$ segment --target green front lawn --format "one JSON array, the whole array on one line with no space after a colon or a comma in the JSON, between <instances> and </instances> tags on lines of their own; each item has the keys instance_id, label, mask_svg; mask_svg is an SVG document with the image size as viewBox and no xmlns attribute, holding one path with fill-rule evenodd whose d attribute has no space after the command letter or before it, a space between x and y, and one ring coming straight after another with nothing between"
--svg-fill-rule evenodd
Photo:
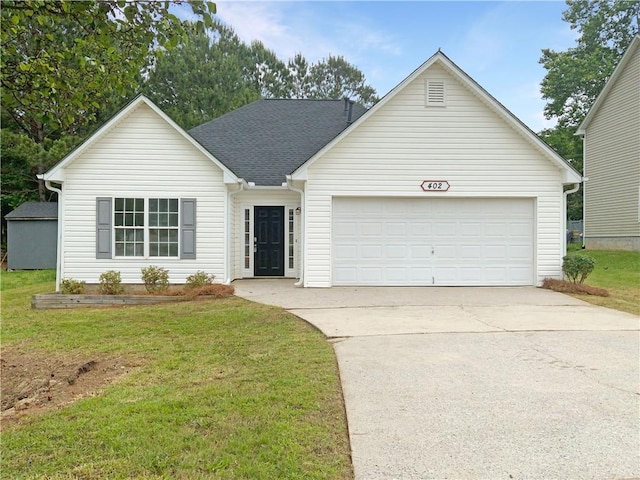
<instances>
[{"instance_id":1,"label":"green front lawn","mask_svg":"<svg viewBox=\"0 0 640 480\"><path fill-rule=\"evenodd\" d=\"M336 361L331 347L321 333L283 310L235 298L139 307L59 310L30 310L30 295L54 290L52 272L2 272L2 347L29 356L59 358L128 358L133 368L89 396L63 407L27 416L2 426L2 478L52 478L293 479L352 479L346 420Z\"/></svg>"},{"instance_id":2,"label":"green front lawn","mask_svg":"<svg viewBox=\"0 0 640 480\"><path fill-rule=\"evenodd\" d=\"M590 303L629 312L640 315L640 252L622 251L584 250L578 253L583 253L595 259L596 263L595 269L586 280L586 284L604 288L610 292L610 297L600 297L584 295L574 295L577 297Z\"/></svg>"}]
</instances>

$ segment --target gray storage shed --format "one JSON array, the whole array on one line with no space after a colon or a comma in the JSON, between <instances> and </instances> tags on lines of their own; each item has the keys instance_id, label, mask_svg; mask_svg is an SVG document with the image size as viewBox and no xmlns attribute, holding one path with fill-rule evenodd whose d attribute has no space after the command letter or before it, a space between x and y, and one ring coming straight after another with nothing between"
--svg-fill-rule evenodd
<instances>
[{"instance_id":1,"label":"gray storage shed","mask_svg":"<svg viewBox=\"0 0 640 480\"><path fill-rule=\"evenodd\" d=\"M47 269L56 268L58 216L58 204L53 202L26 202L5 216L7 223L7 269L14 270Z\"/></svg>"}]
</instances>

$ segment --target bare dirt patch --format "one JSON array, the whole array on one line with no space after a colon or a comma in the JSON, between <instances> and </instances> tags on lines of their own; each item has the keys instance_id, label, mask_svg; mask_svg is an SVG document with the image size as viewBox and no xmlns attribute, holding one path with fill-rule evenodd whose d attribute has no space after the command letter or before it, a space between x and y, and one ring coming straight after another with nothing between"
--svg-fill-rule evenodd
<instances>
[{"instance_id":1,"label":"bare dirt patch","mask_svg":"<svg viewBox=\"0 0 640 480\"><path fill-rule=\"evenodd\" d=\"M109 357L102 355L94 355L67 353L63 354L53 354L41 352L26 351L17 346L3 348L0 360L0 372L2 381L0 385L1 413L0 429L11 423L19 422L25 416L62 407L85 397L94 395L99 388L112 382L117 378L128 373L142 364L141 360L125 356Z\"/></svg>"}]
</instances>

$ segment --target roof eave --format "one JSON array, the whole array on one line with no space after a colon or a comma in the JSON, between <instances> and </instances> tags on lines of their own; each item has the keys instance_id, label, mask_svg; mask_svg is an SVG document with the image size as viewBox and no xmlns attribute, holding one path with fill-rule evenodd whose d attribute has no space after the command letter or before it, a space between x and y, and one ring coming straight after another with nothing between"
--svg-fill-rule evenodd
<instances>
[{"instance_id":1,"label":"roof eave","mask_svg":"<svg viewBox=\"0 0 640 480\"><path fill-rule=\"evenodd\" d=\"M585 135L588 127L610 91L628 62L629 62L634 52L640 45L640 35L636 35L632 41L617 65L600 93L589 110L587 114L577 129L574 135Z\"/></svg>"},{"instance_id":2,"label":"roof eave","mask_svg":"<svg viewBox=\"0 0 640 480\"><path fill-rule=\"evenodd\" d=\"M75 148L51 169L37 178L57 182L64 182L64 168L75 160L87 149L101 138L114 126L136 109L143 103L150 108L171 126L206 157L219 167L224 173L224 179L225 183L235 183L239 180L237 176L196 140L177 124L166 114L149 99L141 93L130 102L95 132Z\"/></svg>"},{"instance_id":3,"label":"roof eave","mask_svg":"<svg viewBox=\"0 0 640 480\"><path fill-rule=\"evenodd\" d=\"M395 87L376 104L314 155L291 174L292 179L297 180L306 179L306 169L326 152L348 135L363 122L394 97L410 83L423 73L435 63L440 62L453 74L482 98L501 116L510 123L536 146L555 164L573 178L581 176L570 164L542 140L509 110L490 94L443 53L439 50Z\"/></svg>"}]
</instances>

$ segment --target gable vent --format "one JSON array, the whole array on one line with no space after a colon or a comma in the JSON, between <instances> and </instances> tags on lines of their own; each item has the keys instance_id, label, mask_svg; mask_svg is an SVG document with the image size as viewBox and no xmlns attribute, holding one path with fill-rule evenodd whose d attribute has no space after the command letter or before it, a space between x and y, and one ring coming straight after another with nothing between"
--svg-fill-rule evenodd
<instances>
[{"instance_id":1,"label":"gable vent","mask_svg":"<svg viewBox=\"0 0 640 480\"><path fill-rule=\"evenodd\" d=\"M444 81L426 81L426 106L446 106L445 85Z\"/></svg>"}]
</instances>

